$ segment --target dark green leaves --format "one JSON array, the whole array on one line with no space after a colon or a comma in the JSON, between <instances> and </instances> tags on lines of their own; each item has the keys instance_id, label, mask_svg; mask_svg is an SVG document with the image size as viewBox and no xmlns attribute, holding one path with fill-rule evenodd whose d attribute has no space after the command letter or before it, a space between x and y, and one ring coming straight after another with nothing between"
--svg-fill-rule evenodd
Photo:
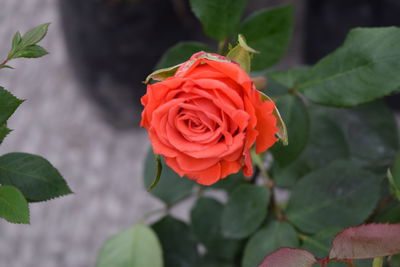
<instances>
[{"instance_id":1,"label":"dark green leaves","mask_svg":"<svg viewBox=\"0 0 400 267\"><path fill-rule=\"evenodd\" d=\"M189 60L192 55L198 52L202 51L209 52L210 48L204 44L196 42L180 42L170 48L165 52L160 60L157 65L155 69L165 68L177 65Z\"/></svg>"},{"instance_id":2,"label":"dark green leaves","mask_svg":"<svg viewBox=\"0 0 400 267\"><path fill-rule=\"evenodd\" d=\"M0 124L4 124L8 119L15 111L18 107L23 101L18 99L9 92L4 89L4 88L0 86Z\"/></svg>"},{"instance_id":3,"label":"dark green leaves","mask_svg":"<svg viewBox=\"0 0 400 267\"><path fill-rule=\"evenodd\" d=\"M295 230L289 223L285 222L274 221L270 223L265 227L255 233L248 242L245 249L242 263L242 267L250 267L257 266L262 260L266 255L279 248L284 246L291 247L296 247L300 244Z\"/></svg>"},{"instance_id":4,"label":"dark green leaves","mask_svg":"<svg viewBox=\"0 0 400 267\"><path fill-rule=\"evenodd\" d=\"M392 161L395 154L399 147L399 142L396 123L393 112L388 109L383 101L375 102L348 109L331 109L329 116L336 121L344 133L352 156L362 161L368 162L377 166L382 165L387 168Z\"/></svg>"},{"instance_id":5,"label":"dark green leaves","mask_svg":"<svg viewBox=\"0 0 400 267\"><path fill-rule=\"evenodd\" d=\"M0 157L0 184L7 185L12 185L18 188L23 194L27 200L34 202L48 200L57 197L72 193L65 181L57 170L45 159L39 156L25 153L10 153Z\"/></svg>"},{"instance_id":6,"label":"dark green leaves","mask_svg":"<svg viewBox=\"0 0 400 267\"><path fill-rule=\"evenodd\" d=\"M2 124L0 127L0 144L4 139L11 131L6 125L7 124Z\"/></svg>"},{"instance_id":7,"label":"dark green leaves","mask_svg":"<svg viewBox=\"0 0 400 267\"><path fill-rule=\"evenodd\" d=\"M199 19L202 22L205 33L211 37L217 40L222 40L227 37L235 31L240 21L241 15L248 0L217 0L219 1L211 0L190 0L191 7L194 13Z\"/></svg>"},{"instance_id":8,"label":"dark green leaves","mask_svg":"<svg viewBox=\"0 0 400 267\"><path fill-rule=\"evenodd\" d=\"M198 200L191 211L191 222L193 231L197 238L207 249L207 253L215 257L215 258L228 261L233 259L239 251L240 247L240 241L222 237L222 227L220 223L221 215L223 209L223 205L214 199L202 197Z\"/></svg>"},{"instance_id":9,"label":"dark green leaves","mask_svg":"<svg viewBox=\"0 0 400 267\"><path fill-rule=\"evenodd\" d=\"M233 191L227 204L222 212L221 225L223 236L231 238L243 238L248 236L254 232L261 224L267 214L267 209L270 198L270 192L264 187L249 185L242 185Z\"/></svg>"},{"instance_id":10,"label":"dark green leaves","mask_svg":"<svg viewBox=\"0 0 400 267\"><path fill-rule=\"evenodd\" d=\"M287 126L287 130L289 134L289 145L284 147L281 143L277 143L274 147L273 152L274 158L280 165L282 167L294 160L300 155L308 141L309 132L310 124L308 112L306 107L301 99L296 96L291 95L287 95L278 99L276 103L281 114L283 119Z\"/></svg>"},{"instance_id":11,"label":"dark green leaves","mask_svg":"<svg viewBox=\"0 0 400 267\"><path fill-rule=\"evenodd\" d=\"M305 249L311 252L317 256L318 257L324 257L329 254L330 248L331 246L331 242L334 237L341 229L339 228L327 228L319 232L312 236L302 236L303 238L303 242L301 248Z\"/></svg>"},{"instance_id":12,"label":"dark green leaves","mask_svg":"<svg viewBox=\"0 0 400 267\"><path fill-rule=\"evenodd\" d=\"M152 229L146 226L140 225L136 225L115 235L104 244L98 256L96 267L141 267L146 266L159 267L163 267L162 248L156 235Z\"/></svg>"},{"instance_id":13,"label":"dark green leaves","mask_svg":"<svg viewBox=\"0 0 400 267\"><path fill-rule=\"evenodd\" d=\"M291 5L287 5L270 9L255 13L255 14L245 20L239 32L244 35L249 45L253 48L260 52L260 54L255 55L252 62L252 70L260 70L268 68L280 60L287 48L291 36L293 24L293 9Z\"/></svg>"},{"instance_id":14,"label":"dark green leaves","mask_svg":"<svg viewBox=\"0 0 400 267\"><path fill-rule=\"evenodd\" d=\"M162 160L163 168L160 179L156 187L150 191L150 193L164 202L168 205L172 205L183 198L187 196L191 193L194 182L185 178L181 177L166 165L164 160ZM146 158L144 172L144 183L146 187L150 186L155 176L156 172L156 165L154 159L154 155L150 149Z\"/></svg>"},{"instance_id":15,"label":"dark green leaves","mask_svg":"<svg viewBox=\"0 0 400 267\"><path fill-rule=\"evenodd\" d=\"M374 208L379 198L381 177L362 169L353 162L349 161L340 161L311 173L299 181L295 187L288 205L286 215L289 220L302 231L308 233L315 233L329 227L344 227L358 224L363 222L370 214Z\"/></svg>"},{"instance_id":16,"label":"dark green leaves","mask_svg":"<svg viewBox=\"0 0 400 267\"><path fill-rule=\"evenodd\" d=\"M28 204L21 192L16 188L12 186L0 186L0 217L5 219L10 222L15 223L20 223L29 224L29 209Z\"/></svg>"},{"instance_id":17,"label":"dark green leaves","mask_svg":"<svg viewBox=\"0 0 400 267\"><path fill-rule=\"evenodd\" d=\"M298 89L309 99L320 104L334 106L353 106L368 102L392 93L400 88L400 52L399 41L400 43L400 28L396 27L380 28L358 28L351 31L348 35L343 45L338 49L318 62L314 67L299 77L294 87Z\"/></svg>"},{"instance_id":18,"label":"dark green leaves","mask_svg":"<svg viewBox=\"0 0 400 267\"><path fill-rule=\"evenodd\" d=\"M34 28L25 33L23 36L18 32L15 34L12 40L12 46L8 55L8 59L21 58L21 57L30 58L36 58L44 56L48 53L45 49L37 44L39 42L44 38L48 31L49 23L45 23Z\"/></svg>"},{"instance_id":19,"label":"dark green leaves","mask_svg":"<svg viewBox=\"0 0 400 267\"><path fill-rule=\"evenodd\" d=\"M157 234L161 243L163 251L164 261L164 267L184 267L195 266L198 260L197 245L196 240L189 228L185 223L174 218L169 216L166 216L159 221L155 223L152 227Z\"/></svg>"}]
</instances>

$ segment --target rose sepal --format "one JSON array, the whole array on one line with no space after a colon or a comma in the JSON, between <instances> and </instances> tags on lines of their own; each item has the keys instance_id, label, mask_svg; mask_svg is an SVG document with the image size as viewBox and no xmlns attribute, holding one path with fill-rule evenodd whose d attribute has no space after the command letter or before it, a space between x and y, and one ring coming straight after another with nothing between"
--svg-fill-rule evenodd
<instances>
[{"instance_id":1,"label":"rose sepal","mask_svg":"<svg viewBox=\"0 0 400 267\"><path fill-rule=\"evenodd\" d=\"M158 81L162 81L174 75L180 67L183 64L180 64L170 67L157 70L153 72L145 78L144 84L148 84L152 79Z\"/></svg>"},{"instance_id":2,"label":"rose sepal","mask_svg":"<svg viewBox=\"0 0 400 267\"><path fill-rule=\"evenodd\" d=\"M163 167L162 164L161 160L161 156L157 154L155 154L155 158L156 164L157 167L155 176L151 185L147 187L147 191L150 191L156 187L160 179L162 172Z\"/></svg>"},{"instance_id":3,"label":"rose sepal","mask_svg":"<svg viewBox=\"0 0 400 267\"><path fill-rule=\"evenodd\" d=\"M277 120L277 125L278 131L276 134L278 138L285 146L288 145L288 137L287 128L285 123L282 118L278 109L275 105L273 113ZM265 101L269 101L274 102L271 98L261 91L259 91L262 97L262 100Z\"/></svg>"},{"instance_id":4,"label":"rose sepal","mask_svg":"<svg viewBox=\"0 0 400 267\"><path fill-rule=\"evenodd\" d=\"M201 62L202 59L206 59L214 61L226 62L238 64L239 63L235 62L228 58L220 55L218 54L201 51L195 54L186 62L180 65L178 70L176 71L175 76L180 77L178 76L182 75L192 67L197 65L194 63Z\"/></svg>"},{"instance_id":5,"label":"rose sepal","mask_svg":"<svg viewBox=\"0 0 400 267\"><path fill-rule=\"evenodd\" d=\"M238 44L234 47L228 52L227 57L233 60L239 64L242 69L249 73L251 69L251 63L252 55L256 53L260 53L258 51L252 48L247 44L245 39L243 35L239 34L238 37Z\"/></svg>"}]
</instances>

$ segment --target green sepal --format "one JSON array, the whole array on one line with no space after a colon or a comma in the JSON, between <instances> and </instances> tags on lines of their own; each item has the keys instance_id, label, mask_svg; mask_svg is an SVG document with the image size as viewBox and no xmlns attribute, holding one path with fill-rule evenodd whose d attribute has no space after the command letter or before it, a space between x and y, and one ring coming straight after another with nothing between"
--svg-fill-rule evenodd
<instances>
[{"instance_id":1,"label":"green sepal","mask_svg":"<svg viewBox=\"0 0 400 267\"><path fill-rule=\"evenodd\" d=\"M155 159L157 164L156 174L154 179L151 185L147 187L148 192L149 191L156 187L160 179L162 172L162 168L163 168L160 155L155 155Z\"/></svg>"},{"instance_id":2,"label":"green sepal","mask_svg":"<svg viewBox=\"0 0 400 267\"><path fill-rule=\"evenodd\" d=\"M162 81L174 75L178 69L182 64L178 64L180 65L174 65L176 66L160 69L155 71L149 75L147 77L144 82L146 84L148 84L149 83L151 79L158 81Z\"/></svg>"},{"instance_id":3,"label":"green sepal","mask_svg":"<svg viewBox=\"0 0 400 267\"><path fill-rule=\"evenodd\" d=\"M273 113L277 120L277 125L278 131L276 134L279 139L285 146L289 144L288 140L288 136L287 129L286 125L281 116L279 111L275 105ZM262 100L265 101L269 101L273 102L272 99L265 94L263 92L259 91L262 97Z\"/></svg>"},{"instance_id":4,"label":"green sepal","mask_svg":"<svg viewBox=\"0 0 400 267\"><path fill-rule=\"evenodd\" d=\"M240 67L248 73L250 72L251 68L251 63L252 55L255 53L259 53L259 52L247 45L246 41L243 35L239 34L238 37L238 44L234 47L228 52L227 57L231 59L240 64Z\"/></svg>"}]
</instances>

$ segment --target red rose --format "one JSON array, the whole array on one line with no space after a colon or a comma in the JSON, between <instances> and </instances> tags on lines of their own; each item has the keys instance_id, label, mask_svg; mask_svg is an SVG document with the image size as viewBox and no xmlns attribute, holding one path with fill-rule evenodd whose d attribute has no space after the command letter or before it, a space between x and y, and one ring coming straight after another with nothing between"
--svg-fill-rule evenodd
<instances>
[{"instance_id":1,"label":"red rose","mask_svg":"<svg viewBox=\"0 0 400 267\"><path fill-rule=\"evenodd\" d=\"M201 52L192 56L190 60L182 64L174 75L160 82L148 85L146 94L142 97L141 101L145 108L142 113L141 125L147 129L155 153L165 156L167 165L182 176L186 176L202 185L210 185L230 174L238 172L242 168L246 177L253 174L250 150L255 143L257 153L263 152L273 145L278 139L274 136L277 132L276 119L273 113L275 105L272 101L262 101L260 93L256 90L250 77L238 64L222 56Z\"/></svg>"}]
</instances>

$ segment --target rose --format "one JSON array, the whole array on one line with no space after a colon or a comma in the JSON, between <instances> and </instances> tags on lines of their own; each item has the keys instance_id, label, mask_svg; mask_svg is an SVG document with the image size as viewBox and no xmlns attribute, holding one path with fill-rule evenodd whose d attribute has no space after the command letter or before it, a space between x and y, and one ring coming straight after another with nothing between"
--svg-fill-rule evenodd
<instances>
[{"instance_id":1,"label":"rose","mask_svg":"<svg viewBox=\"0 0 400 267\"><path fill-rule=\"evenodd\" d=\"M238 172L242 168L245 176L250 176L253 171L250 150L255 143L257 153L263 152L273 145L278 139L274 136L277 132L276 119L273 113L275 105L272 101L262 101L260 93L256 90L250 77L238 64L227 58L214 54L200 52L192 56L190 60L182 64L173 76L167 78L163 81L148 85L146 94L142 97L141 101L145 108L142 113L141 125L147 129L155 153L163 155L166 160L166 164L181 176L186 176L202 185L210 185L230 174Z\"/></svg>"}]
</instances>

